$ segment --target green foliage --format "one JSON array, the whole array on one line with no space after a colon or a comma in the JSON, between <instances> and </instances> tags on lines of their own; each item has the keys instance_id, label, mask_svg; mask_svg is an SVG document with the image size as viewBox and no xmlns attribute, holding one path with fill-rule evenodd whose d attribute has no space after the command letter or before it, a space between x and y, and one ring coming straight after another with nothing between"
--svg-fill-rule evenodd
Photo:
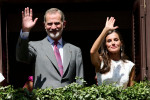
<instances>
[{"instance_id":1,"label":"green foliage","mask_svg":"<svg viewBox=\"0 0 150 100\"><path fill-rule=\"evenodd\" d=\"M52 89L53 88L39 89L34 89L31 93L26 90L20 89L15 89L11 86L10 85L5 87L0 87L0 100L150 100L150 82L148 81L143 81L139 83L135 83L134 86L124 89L121 87L115 87L111 85L107 85L95 86L97 85L88 86L80 85L76 83L73 83L69 85L62 88ZM84 84L86 83L84 80Z\"/></svg>"}]
</instances>

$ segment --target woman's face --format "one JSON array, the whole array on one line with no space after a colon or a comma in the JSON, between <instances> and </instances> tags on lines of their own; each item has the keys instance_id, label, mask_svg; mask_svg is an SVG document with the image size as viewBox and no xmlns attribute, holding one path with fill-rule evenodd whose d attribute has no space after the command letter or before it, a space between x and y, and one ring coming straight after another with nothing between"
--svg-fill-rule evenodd
<instances>
[{"instance_id":1,"label":"woman's face","mask_svg":"<svg viewBox=\"0 0 150 100\"><path fill-rule=\"evenodd\" d=\"M108 52L113 53L120 53L120 49L122 45L121 41L120 40L119 35L116 33L114 32L110 34L106 37L106 45Z\"/></svg>"}]
</instances>

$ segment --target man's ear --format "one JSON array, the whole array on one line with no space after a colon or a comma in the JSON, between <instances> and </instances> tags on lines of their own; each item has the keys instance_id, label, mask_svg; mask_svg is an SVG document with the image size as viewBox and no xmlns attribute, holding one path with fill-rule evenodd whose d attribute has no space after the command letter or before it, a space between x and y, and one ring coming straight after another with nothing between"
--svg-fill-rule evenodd
<instances>
[{"instance_id":1,"label":"man's ear","mask_svg":"<svg viewBox=\"0 0 150 100\"><path fill-rule=\"evenodd\" d=\"M63 27L64 29L66 25L66 21L64 21L63 23Z\"/></svg>"}]
</instances>

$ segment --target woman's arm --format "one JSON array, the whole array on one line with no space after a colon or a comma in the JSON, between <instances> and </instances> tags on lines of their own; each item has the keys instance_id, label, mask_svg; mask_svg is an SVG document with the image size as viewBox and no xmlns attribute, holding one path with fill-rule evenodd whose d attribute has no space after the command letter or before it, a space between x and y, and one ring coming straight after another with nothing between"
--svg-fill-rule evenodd
<instances>
[{"instance_id":1,"label":"woman's arm","mask_svg":"<svg viewBox=\"0 0 150 100\"><path fill-rule=\"evenodd\" d=\"M101 47L103 41L107 33L111 30L117 29L119 27L117 26L114 27L115 20L114 17L109 18L108 16L106 22L104 29L103 30L94 43L90 51L91 59L92 64L95 66L96 70L97 71L98 71L101 63L101 59L102 60L100 56L99 57L99 52L98 52L100 47Z\"/></svg>"},{"instance_id":2,"label":"woman's arm","mask_svg":"<svg viewBox=\"0 0 150 100\"><path fill-rule=\"evenodd\" d=\"M134 65L130 73L128 87L129 85L129 87L134 85L135 72L135 67Z\"/></svg>"}]
</instances>

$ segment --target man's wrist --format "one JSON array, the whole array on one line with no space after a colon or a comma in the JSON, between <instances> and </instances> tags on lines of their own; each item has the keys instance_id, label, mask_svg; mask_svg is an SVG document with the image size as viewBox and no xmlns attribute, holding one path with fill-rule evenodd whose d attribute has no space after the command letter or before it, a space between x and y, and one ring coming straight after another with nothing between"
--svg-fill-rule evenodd
<instances>
[{"instance_id":1,"label":"man's wrist","mask_svg":"<svg viewBox=\"0 0 150 100\"><path fill-rule=\"evenodd\" d=\"M29 32L23 32L21 29L20 33L20 37L23 39L27 39L29 36Z\"/></svg>"}]
</instances>

